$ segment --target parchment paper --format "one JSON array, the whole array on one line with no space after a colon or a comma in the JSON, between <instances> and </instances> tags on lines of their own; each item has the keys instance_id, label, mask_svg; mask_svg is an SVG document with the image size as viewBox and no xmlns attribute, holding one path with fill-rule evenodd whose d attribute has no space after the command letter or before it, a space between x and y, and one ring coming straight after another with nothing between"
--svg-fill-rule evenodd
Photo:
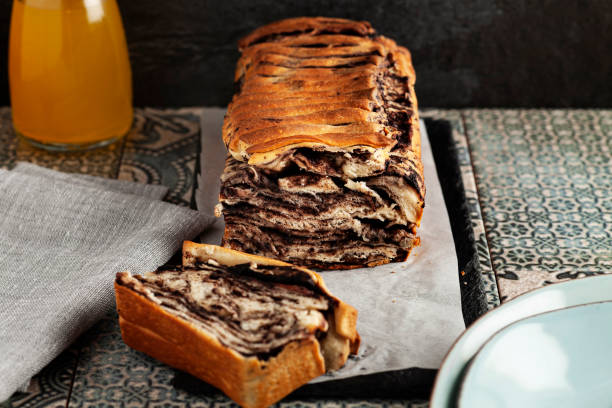
<instances>
[{"instance_id":1,"label":"parchment paper","mask_svg":"<svg viewBox=\"0 0 612 408\"><path fill-rule=\"evenodd\" d=\"M406 262L346 271L328 271L320 272L332 293L359 311L358 328L362 341L358 356L351 358L341 370L318 378L311 382L318 382L379 372L417 367L421 368L438 369L445 355L454 341L465 328L461 308L457 260L450 225L425 126L421 121L422 149L426 188L426 205L420 229L421 245L414 249ZM219 176L223 170L226 150L221 138L221 131L224 109L216 108L205 108L202 117L202 143L201 168L196 195L198 210L211 215L218 199ZM202 242L220 244L224 223L220 219L201 236Z\"/></svg>"}]
</instances>

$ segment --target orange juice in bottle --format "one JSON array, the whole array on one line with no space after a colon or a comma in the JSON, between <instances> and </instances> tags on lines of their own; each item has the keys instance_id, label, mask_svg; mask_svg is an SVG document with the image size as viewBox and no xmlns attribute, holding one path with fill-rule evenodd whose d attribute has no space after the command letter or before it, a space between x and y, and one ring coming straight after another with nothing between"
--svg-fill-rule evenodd
<instances>
[{"instance_id":1,"label":"orange juice in bottle","mask_svg":"<svg viewBox=\"0 0 612 408\"><path fill-rule=\"evenodd\" d=\"M105 145L125 135L130 128L133 116L131 74L125 36L116 0L14 0L11 23L9 51L9 73L13 124L18 133L33 144L50 149L63 150L75 150Z\"/></svg>"}]
</instances>

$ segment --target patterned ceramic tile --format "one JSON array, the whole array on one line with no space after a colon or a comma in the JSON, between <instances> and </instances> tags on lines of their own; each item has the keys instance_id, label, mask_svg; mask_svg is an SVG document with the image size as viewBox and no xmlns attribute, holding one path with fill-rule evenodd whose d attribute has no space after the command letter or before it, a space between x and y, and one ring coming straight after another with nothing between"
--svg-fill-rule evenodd
<instances>
[{"instance_id":1,"label":"patterned ceramic tile","mask_svg":"<svg viewBox=\"0 0 612 408\"><path fill-rule=\"evenodd\" d=\"M18 407L23 408L46 407L65 407L66 405L72 383L74 370L76 366L78 352L75 347L71 347L61 354L48 365L36 376L32 379L26 392L17 392L7 401L0 404L1 408L9 408Z\"/></svg>"},{"instance_id":2,"label":"patterned ceramic tile","mask_svg":"<svg viewBox=\"0 0 612 408\"><path fill-rule=\"evenodd\" d=\"M17 141L12 126L11 111L9 107L0 107L0 169L8 169L12 168L16 160L16 151Z\"/></svg>"},{"instance_id":3,"label":"patterned ceramic tile","mask_svg":"<svg viewBox=\"0 0 612 408\"><path fill-rule=\"evenodd\" d=\"M197 156L199 155L199 121L201 109L197 108L174 110L162 110L146 108L137 110L134 125L128 137L124 147L118 178L152 184L161 184L172 187L165 200L178 204L190 205L194 181Z\"/></svg>"},{"instance_id":4,"label":"patterned ceramic tile","mask_svg":"<svg viewBox=\"0 0 612 408\"><path fill-rule=\"evenodd\" d=\"M173 110L135 109L133 126L126 138L105 148L84 152L66 153L48 152L32 146L16 137L12 129L10 115L10 108L0 108L0 167L9 168L17 161L26 161L65 172L83 173L98 176L125 179L150 183L179 186L167 200L177 203L184 203L190 197L198 145L199 125L197 121L199 114L199 108Z\"/></svg>"},{"instance_id":5,"label":"patterned ceramic tile","mask_svg":"<svg viewBox=\"0 0 612 408\"><path fill-rule=\"evenodd\" d=\"M479 110L459 111L429 111L423 114L450 121L454 130L453 137L459 153L463 181L468 197L482 273L488 283L487 294L489 305L498 304L493 269L499 281L501 297L506 300L526 290L561 280L593 274L612 272L612 111ZM235 405L220 394L194 395L174 383L175 371L126 347L120 339L116 316L113 312L104 319L72 348L43 370L32 383L29 393L15 395L4 405L36 407L65 405L74 364L80 349L79 361L70 406L182 406ZM196 158L198 131L198 109L164 111L149 109L137 110L134 127L122 149L120 144L102 151L74 155L51 155L18 143L10 125L10 109L0 108L0 167L9 168L18 160L26 160L67 171L81 172L140 181L165 184L171 187L170 200L184 205L189 204ZM424 401L290 401L279 406L379 407L384 406L428 406ZM118 161L123 152L124 161Z\"/></svg>"},{"instance_id":6,"label":"patterned ceramic tile","mask_svg":"<svg viewBox=\"0 0 612 408\"><path fill-rule=\"evenodd\" d=\"M451 123L453 134L453 138L458 156L462 180L465 191L469 209L471 223L474 233L476 246L479 262L478 266L482 275L485 286L486 301L489 309L499 305L500 301L496 279L491 266L491 260L482 217L474 175L462 118L461 112L457 110L441 110L427 109L421 111L421 116L445 120Z\"/></svg>"},{"instance_id":7,"label":"patterned ceramic tile","mask_svg":"<svg viewBox=\"0 0 612 408\"><path fill-rule=\"evenodd\" d=\"M469 110L464 112L466 127L491 255L493 268L497 276L502 299L506 300L532 288L568 279L612 272L612 110Z\"/></svg>"}]
</instances>

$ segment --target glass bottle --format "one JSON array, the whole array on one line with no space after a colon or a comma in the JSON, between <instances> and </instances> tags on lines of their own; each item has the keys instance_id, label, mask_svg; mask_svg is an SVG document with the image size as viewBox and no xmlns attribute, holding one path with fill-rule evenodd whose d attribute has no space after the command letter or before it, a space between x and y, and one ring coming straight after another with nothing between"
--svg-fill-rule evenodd
<instances>
[{"instance_id":1,"label":"glass bottle","mask_svg":"<svg viewBox=\"0 0 612 408\"><path fill-rule=\"evenodd\" d=\"M14 128L18 134L35 145L51 150L78 150L102 146L111 143L125 135L130 129L133 117L131 73L125 36L116 0L13 0L9 48L9 78Z\"/></svg>"}]
</instances>

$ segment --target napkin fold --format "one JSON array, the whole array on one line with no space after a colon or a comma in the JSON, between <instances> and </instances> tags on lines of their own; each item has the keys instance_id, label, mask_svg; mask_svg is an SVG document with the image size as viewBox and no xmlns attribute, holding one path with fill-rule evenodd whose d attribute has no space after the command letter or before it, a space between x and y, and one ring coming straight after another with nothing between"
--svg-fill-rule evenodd
<instances>
[{"instance_id":1,"label":"napkin fold","mask_svg":"<svg viewBox=\"0 0 612 408\"><path fill-rule=\"evenodd\" d=\"M153 270L167 262L180 247L183 240L194 238L213 222L210 217L189 209L160 201L168 190L164 187L79 175L60 173L29 164L21 163L12 171L0 170L0 402L8 398L114 306L113 280L116 272L127 270L137 273Z\"/></svg>"}]
</instances>

